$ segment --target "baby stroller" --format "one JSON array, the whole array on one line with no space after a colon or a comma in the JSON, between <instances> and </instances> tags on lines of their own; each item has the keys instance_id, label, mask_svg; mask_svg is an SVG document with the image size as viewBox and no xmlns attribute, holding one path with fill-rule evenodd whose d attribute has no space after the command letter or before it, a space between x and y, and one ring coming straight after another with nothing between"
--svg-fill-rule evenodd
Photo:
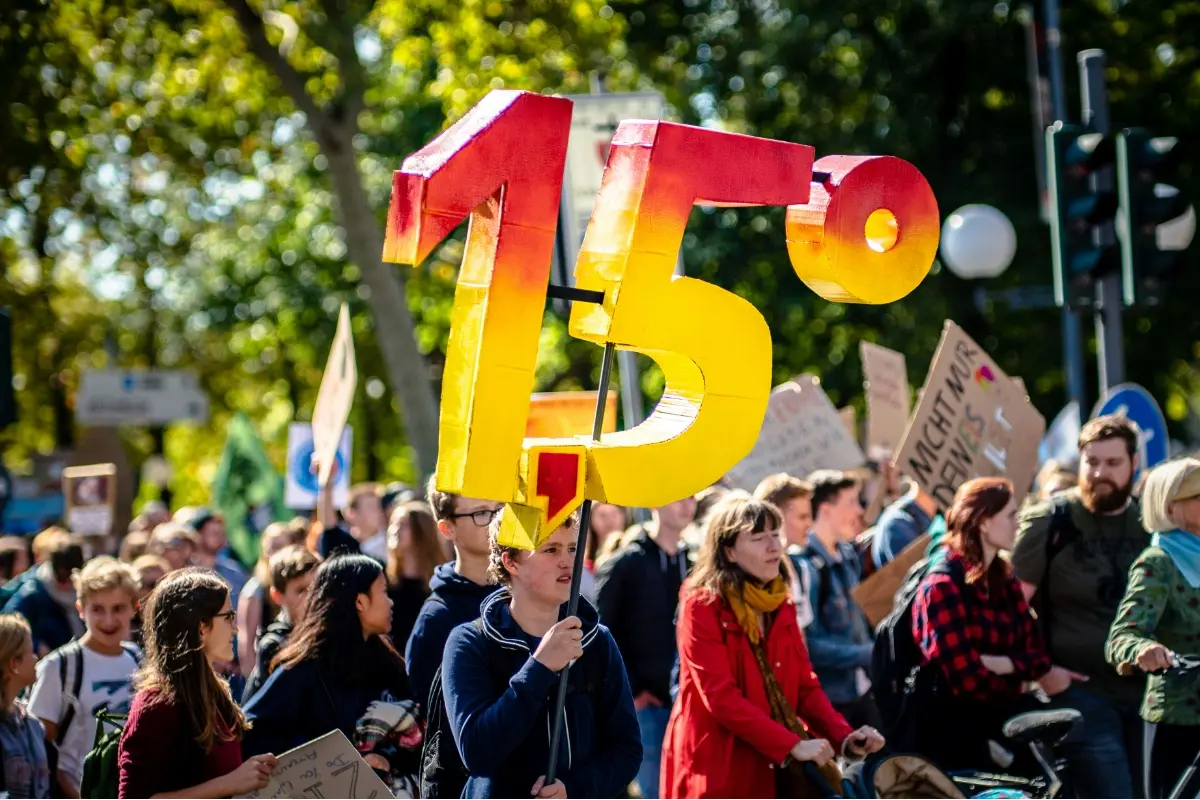
<instances>
[{"instance_id":1,"label":"baby stroller","mask_svg":"<svg viewBox=\"0 0 1200 800\"><path fill-rule=\"evenodd\" d=\"M819 771L810 764L807 773L811 784L831 798L1056 798L1062 789L1062 765L1054 756L1054 750L1082 719L1080 713L1072 709L1036 711L1018 715L1005 724L1003 733L1010 741L1028 746L1043 774L1031 778L986 771L945 773L922 755L907 753L878 753L844 769L841 786L834 788L821 778Z\"/></svg>"}]
</instances>

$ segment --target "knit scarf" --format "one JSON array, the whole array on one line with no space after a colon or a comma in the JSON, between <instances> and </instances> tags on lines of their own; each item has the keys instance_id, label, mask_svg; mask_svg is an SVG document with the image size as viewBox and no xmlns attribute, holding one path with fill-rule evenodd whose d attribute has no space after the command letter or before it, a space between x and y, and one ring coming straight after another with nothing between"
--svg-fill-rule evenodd
<instances>
[{"instance_id":1,"label":"knit scarf","mask_svg":"<svg viewBox=\"0 0 1200 800\"><path fill-rule=\"evenodd\" d=\"M789 702L767 658L762 645L757 615L774 613L788 598L786 583L782 577L777 577L764 586L746 582L740 595L734 587L726 586L723 593L741 628L748 638L762 677L772 719L806 740L813 738L804 723L799 720L795 710ZM790 761L779 777L788 781L787 793L779 792L780 797L817 797L804 775L800 762ZM819 769L823 778L835 789L841 785L842 776L836 763L832 761Z\"/></svg>"}]
</instances>

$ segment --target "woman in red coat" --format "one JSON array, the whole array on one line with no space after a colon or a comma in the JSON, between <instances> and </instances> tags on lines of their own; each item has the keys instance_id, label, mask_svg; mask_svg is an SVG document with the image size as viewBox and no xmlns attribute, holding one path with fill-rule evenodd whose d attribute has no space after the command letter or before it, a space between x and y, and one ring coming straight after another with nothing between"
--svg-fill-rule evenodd
<instances>
[{"instance_id":1,"label":"woman in red coat","mask_svg":"<svg viewBox=\"0 0 1200 800\"><path fill-rule=\"evenodd\" d=\"M778 508L735 491L721 500L710 514L696 568L683 589L677 632L680 661L680 687L664 742L659 796L666 798L796 796L799 762L812 761L830 777L836 751L858 757L880 749L885 741L868 726L854 732L830 704L814 674L787 593L787 581L781 570L783 552L777 532L782 522Z\"/></svg>"}]
</instances>

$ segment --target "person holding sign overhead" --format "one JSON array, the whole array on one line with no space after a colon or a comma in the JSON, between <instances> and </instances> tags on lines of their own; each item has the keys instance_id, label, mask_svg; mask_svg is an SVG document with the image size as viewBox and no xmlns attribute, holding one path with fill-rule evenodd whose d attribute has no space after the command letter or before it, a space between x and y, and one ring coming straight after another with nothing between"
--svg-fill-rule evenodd
<instances>
[{"instance_id":1,"label":"person holding sign overhead","mask_svg":"<svg viewBox=\"0 0 1200 800\"><path fill-rule=\"evenodd\" d=\"M141 670L135 676L136 693L118 748L119 798L147 798L160 796L205 798L234 796L265 787L277 761L273 755L265 754L242 760L242 739L248 728L246 718L232 698L228 684L217 676L212 664L232 660L236 625L228 584L211 570L190 568L171 573L160 582L148 600L143 619L146 651Z\"/></svg>"}]
</instances>

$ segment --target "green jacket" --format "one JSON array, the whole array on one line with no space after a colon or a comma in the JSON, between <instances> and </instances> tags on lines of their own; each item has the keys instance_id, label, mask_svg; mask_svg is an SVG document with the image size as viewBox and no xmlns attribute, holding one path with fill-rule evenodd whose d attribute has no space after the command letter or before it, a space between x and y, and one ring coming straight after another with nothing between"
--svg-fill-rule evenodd
<instances>
[{"instance_id":1,"label":"green jacket","mask_svg":"<svg viewBox=\"0 0 1200 800\"><path fill-rule=\"evenodd\" d=\"M1200 590L1189 586L1168 554L1161 548L1152 546L1144 550L1131 567L1127 589L1109 634L1106 647L1106 658L1111 665L1133 664L1144 647L1156 642L1179 654L1192 655L1200 653ZM1148 722L1191 726L1200 725L1200 675L1191 674L1182 676L1169 674L1150 676L1140 714Z\"/></svg>"}]
</instances>

